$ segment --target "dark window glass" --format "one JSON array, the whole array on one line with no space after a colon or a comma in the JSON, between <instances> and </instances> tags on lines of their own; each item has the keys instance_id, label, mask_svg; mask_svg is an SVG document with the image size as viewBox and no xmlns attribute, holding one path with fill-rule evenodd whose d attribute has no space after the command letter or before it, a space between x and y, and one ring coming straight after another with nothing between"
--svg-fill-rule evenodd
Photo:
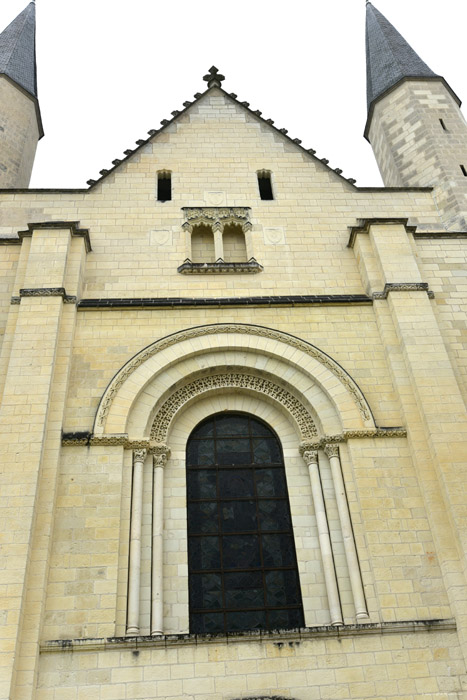
<instances>
[{"instance_id":1,"label":"dark window glass","mask_svg":"<svg viewBox=\"0 0 467 700\"><path fill-rule=\"evenodd\" d=\"M258 179L258 184L259 188L260 196L262 200L274 200L271 179L271 174L266 171L262 171L257 173Z\"/></svg>"},{"instance_id":2,"label":"dark window glass","mask_svg":"<svg viewBox=\"0 0 467 700\"><path fill-rule=\"evenodd\" d=\"M289 629L303 626L303 612L282 453L278 439L264 423L247 415L237 414L221 414L201 423L190 436L187 447L188 546L190 613L190 628L193 633L211 633L260 629Z\"/></svg>"},{"instance_id":3,"label":"dark window glass","mask_svg":"<svg viewBox=\"0 0 467 700\"><path fill-rule=\"evenodd\" d=\"M158 201L169 201L172 199L171 194L171 173L167 172L158 173L157 190L157 197Z\"/></svg>"}]
</instances>

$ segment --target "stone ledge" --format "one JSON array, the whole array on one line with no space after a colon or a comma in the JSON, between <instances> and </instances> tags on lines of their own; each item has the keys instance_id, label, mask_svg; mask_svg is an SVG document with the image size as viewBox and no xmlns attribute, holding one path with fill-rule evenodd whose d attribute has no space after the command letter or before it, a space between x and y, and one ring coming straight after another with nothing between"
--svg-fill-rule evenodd
<instances>
[{"instance_id":1,"label":"stone ledge","mask_svg":"<svg viewBox=\"0 0 467 700\"><path fill-rule=\"evenodd\" d=\"M45 229L69 229L72 237L80 237L84 239L86 251L88 253L92 251L89 229L80 229L80 221L46 221L44 222L28 223L28 230L18 232L19 239L22 241L24 237L32 237L34 230Z\"/></svg>"},{"instance_id":2,"label":"stone ledge","mask_svg":"<svg viewBox=\"0 0 467 700\"><path fill-rule=\"evenodd\" d=\"M60 296L64 303L75 304L77 303L77 297L72 295L68 295L64 287L46 287L44 288L23 288L19 290L19 296L15 296L11 297L11 304L20 304L22 298L27 297L45 297Z\"/></svg>"},{"instance_id":3,"label":"stone ledge","mask_svg":"<svg viewBox=\"0 0 467 700\"><path fill-rule=\"evenodd\" d=\"M89 431L77 431L73 432L62 432L62 446L122 446L126 449L139 449L143 448L150 449L161 444L157 441L152 439L142 439L136 440L130 439L126 433L122 434L107 434L95 435ZM340 434L332 435L326 435L315 440L310 440L305 443L309 449L323 449L326 445L334 443L343 443L351 439L399 438L403 438L407 437L407 430L399 426L392 427L378 427L373 429L353 430L349 429Z\"/></svg>"},{"instance_id":4,"label":"stone ledge","mask_svg":"<svg viewBox=\"0 0 467 700\"><path fill-rule=\"evenodd\" d=\"M386 300L390 292L396 292L419 291L426 292L429 298L434 299L434 292L430 290L428 283L420 282L401 282L399 283L386 283L382 292L374 292L372 295L373 300Z\"/></svg>"},{"instance_id":5,"label":"stone ledge","mask_svg":"<svg viewBox=\"0 0 467 700\"><path fill-rule=\"evenodd\" d=\"M364 294L347 294L337 295L329 294L327 295L298 295L276 296L231 297L195 298L184 297L166 298L98 298L82 299L78 304L78 309L82 310L122 308L130 308L139 309L146 308L189 307L208 306L212 307L233 306L287 306L369 304L373 303L372 297Z\"/></svg>"},{"instance_id":6,"label":"stone ledge","mask_svg":"<svg viewBox=\"0 0 467 700\"><path fill-rule=\"evenodd\" d=\"M263 266L258 263L253 257L247 262L224 262L221 258L215 262L195 263L188 259L181 265L177 268L177 272L183 274L234 274L243 273L254 274L263 271Z\"/></svg>"},{"instance_id":7,"label":"stone ledge","mask_svg":"<svg viewBox=\"0 0 467 700\"><path fill-rule=\"evenodd\" d=\"M457 630L455 619L443 619L411 620L396 622L370 623L351 625L315 627L289 630L253 631L213 635L177 634L150 636L64 639L43 641L40 645L40 653L62 652L119 650L124 649L131 650L149 648L163 648L177 646L242 642L271 642L277 644L310 641L318 639L390 634L425 633L451 631Z\"/></svg>"},{"instance_id":8,"label":"stone ledge","mask_svg":"<svg viewBox=\"0 0 467 700\"><path fill-rule=\"evenodd\" d=\"M401 225L405 227L407 233L415 233L417 227L408 225L408 218L390 217L385 218L375 218L359 219L357 226L350 227L350 235L347 247L353 248L357 234L363 233L364 234L369 234L370 226L379 225Z\"/></svg>"}]
</instances>

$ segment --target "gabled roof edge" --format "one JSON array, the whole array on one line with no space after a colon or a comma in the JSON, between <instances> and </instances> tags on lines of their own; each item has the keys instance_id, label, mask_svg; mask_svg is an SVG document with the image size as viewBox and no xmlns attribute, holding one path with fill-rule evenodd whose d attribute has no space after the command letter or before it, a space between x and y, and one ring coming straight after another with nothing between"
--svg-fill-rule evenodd
<instances>
[{"instance_id":1,"label":"gabled roof edge","mask_svg":"<svg viewBox=\"0 0 467 700\"><path fill-rule=\"evenodd\" d=\"M151 129L148 133L148 138L136 141L138 147L132 150L124 151L127 157L113 160L114 168L100 170L101 176L98 180L88 180L89 190L99 184L119 167L123 163L127 161L136 153L153 139L157 135L161 133L167 128L174 123L194 105L205 96L213 89L218 89L228 98L275 131L283 136L300 149L305 154L323 165L331 172L353 187L356 181L352 178L345 178L339 168L334 169L329 167L327 158L320 159L315 156L316 151L313 149L307 149L301 146L301 139L294 139L287 135L287 129L280 129L274 126L273 120L263 118L259 110L253 110L249 108L249 103L238 101L236 93L229 93L219 86L208 87L203 93L195 93L193 102L184 102L184 110L173 110L171 120L163 119L161 122L162 126L159 130Z\"/></svg>"}]
</instances>

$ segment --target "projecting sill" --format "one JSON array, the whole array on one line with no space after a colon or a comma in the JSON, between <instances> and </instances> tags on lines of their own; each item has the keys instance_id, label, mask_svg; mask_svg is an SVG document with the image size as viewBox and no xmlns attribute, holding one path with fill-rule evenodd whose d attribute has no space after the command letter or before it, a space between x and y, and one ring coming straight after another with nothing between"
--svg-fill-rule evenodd
<instances>
[{"instance_id":1,"label":"projecting sill","mask_svg":"<svg viewBox=\"0 0 467 700\"><path fill-rule=\"evenodd\" d=\"M325 626L290 630L260 631L250 631L225 634L174 634L150 636L63 639L43 641L40 646L41 653L77 651L98 651L116 649L137 649L174 646L199 645L203 643L258 642L272 642L276 644L291 643L298 643L320 638L326 639L332 637L336 638L376 635L445 632L456 630L455 619L427 619L377 623L351 624L339 626Z\"/></svg>"},{"instance_id":2,"label":"projecting sill","mask_svg":"<svg viewBox=\"0 0 467 700\"><path fill-rule=\"evenodd\" d=\"M249 274L261 272L264 268L253 257L247 262L226 262L219 258L216 262L194 263L190 259L186 259L176 270L182 274L230 274L247 273Z\"/></svg>"}]
</instances>

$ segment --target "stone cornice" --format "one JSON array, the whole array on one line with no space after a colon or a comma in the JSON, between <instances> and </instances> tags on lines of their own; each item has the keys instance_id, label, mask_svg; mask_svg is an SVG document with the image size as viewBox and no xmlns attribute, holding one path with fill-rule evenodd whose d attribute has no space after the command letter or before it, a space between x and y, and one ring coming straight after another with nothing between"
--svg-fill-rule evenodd
<instances>
[{"instance_id":1,"label":"stone cornice","mask_svg":"<svg viewBox=\"0 0 467 700\"><path fill-rule=\"evenodd\" d=\"M350 235L347 247L353 248L354 246L356 235L361 233L368 234L371 226L380 225L403 225L408 233L415 233L417 226L408 226L408 218L403 218L389 217L387 218L371 218L361 219L356 226L350 227Z\"/></svg>"},{"instance_id":2,"label":"stone cornice","mask_svg":"<svg viewBox=\"0 0 467 700\"><path fill-rule=\"evenodd\" d=\"M60 296L63 300L64 303L71 304L77 304L77 297L72 295L68 295L64 287L47 287L41 288L37 288L23 288L19 290L19 296L15 296L11 297L11 304L20 304L22 298L27 297L43 297Z\"/></svg>"},{"instance_id":3,"label":"stone cornice","mask_svg":"<svg viewBox=\"0 0 467 700\"><path fill-rule=\"evenodd\" d=\"M130 439L127 434L107 434L96 436L92 432L82 431L76 432L62 432L62 446L121 446L127 449L147 449L151 452L156 452L167 449L165 443L152 439ZM329 444L346 442L351 439L405 438L407 434L407 429L397 426L387 428L383 427L365 430L346 430L340 434L323 436L319 439L303 442L300 447L300 451L323 449Z\"/></svg>"},{"instance_id":4,"label":"stone cornice","mask_svg":"<svg viewBox=\"0 0 467 700\"><path fill-rule=\"evenodd\" d=\"M329 444L346 442L352 439L369 439L392 438L403 438L407 437L407 431L404 427L398 427L380 428L361 430L345 430L340 434L322 436L319 440L303 442L300 446L300 452L302 455L305 451L323 449Z\"/></svg>"},{"instance_id":5,"label":"stone cornice","mask_svg":"<svg viewBox=\"0 0 467 700\"><path fill-rule=\"evenodd\" d=\"M93 310L111 310L124 308L128 309L159 308L196 307L265 306L286 306L290 307L314 305L360 305L364 304L371 305L373 301L372 297L364 294L325 294L321 295L256 296L246 297L204 297L198 298L194 297L124 298L99 298L81 299L78 305L78 310L86 311Z\"/></svg>"},{"instance_id":6,"label":"stone cornice","mask_svg":"<svg viewBox=\"0 0 467 700\"><path fill-rule=\"evenodd\" d=\"M177 268L177 272L183 274L232 274L245 273L249 274L261 272L264 268L253 257L247 262L225 262L221 259L211 263L194 263L188 259Z\"/></svg>"},{"instance_id":7,"label":"stone cornice","mask_svg":"<svg viewBox=\"0 0 467 700\"><path fill-rule=\"evenodd\" d=\"M457 231L449 232L451 231L431 232L418 231L413 233L414 239L429 239L433 240L440 239L463 239L467 238L467 232Z\"/></svg>"},{"instance_id":8,"label":"stone cornice","mask_svg":"<svg viewBox=\"0 0 467 700\"><path fill-rule=\"evenodd\" d=\"M382 292L374 292L372 295L373 300L386 300L390 292L396 292L419 291L426 292L429 298L434 298L434 292L430 290L428 283L420 282L401 282L397 283L386 283Z\"/></svg>"},{"instance_id":9,"label":"stone cornice","mask_svg":"<svg viewBox=\"0 0 467 700\"><path fill-rule=\"evenodd\" d=\"M72 236L75 237L80 237L84 238L86 252L91 252L92 248L88 229L83 229L79 228L79 221L44 221L46 222L28 223L28 230L24 231L19 231L18 235L21 240L26 237L32 237L34 230L47 229L69 229Z\"/></svg>"},{"instance_id":10,"label":"stone cornice","mask_svg":"<svg viewBox=\"0 0 467 700\"><path fill-rule=\"evenodd\" d=\"M425 633L457 631L455 619L426 619L391 622L383 622L336 626L313 627L289 630L271 631L262 630L223 634L202 635L190 634L175 634L151 636L64 639L43 641L40 646L40 653L59 653L83 651L140 650L147 648L161 648L191 645L229 643L288 642L300 641L298 642L312 641L318 639L352 637L374 635Z\"/></svg>"}]
</instances>

